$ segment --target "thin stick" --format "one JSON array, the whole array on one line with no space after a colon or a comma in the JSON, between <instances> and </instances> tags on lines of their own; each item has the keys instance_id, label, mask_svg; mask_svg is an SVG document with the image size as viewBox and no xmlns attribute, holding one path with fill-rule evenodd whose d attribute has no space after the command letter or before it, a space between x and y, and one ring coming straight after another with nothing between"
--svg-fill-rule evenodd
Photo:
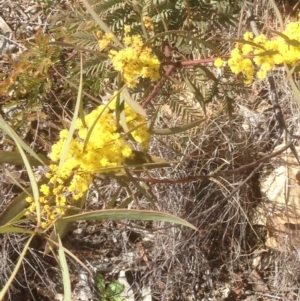
<instances>
[{"instance_id":1,"label":"thin stick","mask_svg":"<svg viewBox=\"0 0 300 301\"><path fill-rule=\"evenodd\" d=\"M293 142L288 142L284 147L279 150L272 153L254 162L247 164L235 169L232 169L218 172L207 175L202 175L184 178L182 179L160 179L152 178L132 177L136 180L139 181L155 183L164 184L174 184L185 183L194 181L198 181L200 179L206 179L218 177L222 177L239 173L243 172L251 168L256 168L262 164L263 163L268 161L272 158L277 156L282 153L286 150L291 147L292 143Z\"/></svg>"}]
</instances>

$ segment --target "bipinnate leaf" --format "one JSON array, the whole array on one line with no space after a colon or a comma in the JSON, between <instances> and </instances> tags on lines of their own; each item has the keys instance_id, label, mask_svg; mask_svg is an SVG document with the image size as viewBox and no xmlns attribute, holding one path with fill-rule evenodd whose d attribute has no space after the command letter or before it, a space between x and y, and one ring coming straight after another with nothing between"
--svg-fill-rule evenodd
<instances>
[{"instance_id":1,"label":"bipinnate leaf","mask_svg":"<svg viewBox=\"0 0 300 301\"><path fill-rule=\"evenodd\" d=\"M143 45L148 46L152 44L154 40L170 36L174 36L181 39L186 40L187 43L192 42L193 42L198 45L200 44L204 47L212 50L217 53L218 53L218 49L211 43L204 39L200 39L196 37L191 36L191 33L187 31L177 30L168 30L167 29L163 32L159 33L148 39Z\"/></svg>"},{"instance_id":2,"label":"bipinnate leaf","mask_svg":"<svg viewBox=\"0 0 300 301\"><path fill-rule=\"evenodd\" d=\"M89 4L88 0L82 0L82 3L85 7L88 12L92 17L96 23L105 33L109 33L113 34L113 40L116 44L117 46L122 47L123 47L122 43L121 43L111 30L105 23L97 14L93 9L91 5Z\"/></svg>"},{"instance_id":3,"label":"bipinnate leaf","mask_svg":"<svg viewBox=\"0 0 300 301\"><path fill-rule=\"evenodd\" d=\"M186 84L190 91L194 94L195 98L201 106L205 113L205 100L203 95L198 87L192 82L188 76L184 76L183 74L183 78Z\"/></svg>"}]
</instances>

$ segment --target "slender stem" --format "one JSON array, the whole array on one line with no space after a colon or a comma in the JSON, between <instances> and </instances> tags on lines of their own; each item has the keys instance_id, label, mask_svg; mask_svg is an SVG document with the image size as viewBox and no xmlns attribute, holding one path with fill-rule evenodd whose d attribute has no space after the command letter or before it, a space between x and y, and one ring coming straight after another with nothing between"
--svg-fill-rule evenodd
<instances>
[{"instance_id":1,"label":"slender stem","mask_svg":"<svg viewBox=\"0 0 300 301\"><path fill-rule=\"evenodd\" d=\"M251 163L247 164L235 169L231 169L213 173L206 175L200 175L191 177L187 177L182 179L162 179L148 178L134 177L135 180L140 181L153 183L166 184L172 184L185 183L199 180L200 179L207 179L211 178L222 177L239 173L243 172L251 168L255 168L263 163L268 161L272 158L277 156L292 146L292 142L288 142L285 146L280 149L279 150L267 155L264 157Z\"/></svg>"}]
</instances>

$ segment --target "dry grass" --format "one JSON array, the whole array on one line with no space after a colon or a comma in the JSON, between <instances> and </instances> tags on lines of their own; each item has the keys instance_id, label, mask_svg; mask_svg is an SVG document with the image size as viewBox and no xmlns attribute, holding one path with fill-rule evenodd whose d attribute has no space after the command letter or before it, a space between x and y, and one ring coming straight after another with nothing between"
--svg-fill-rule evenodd
<instances>
[{"instance_id":1,"label":"dry grass","mask_svg":"<svg viewBox=\"0 0 300 301\"><path fill-rule=\"evenodd\" d=\"M274 116L269 98L269 86L267 81L256 81L247 91L235 95L234 113L230 118L220 98L207 107L209 119L198 128L185 133L166 137L154 138L151 145L151 153L176 163L172 167L160 170L155 170L141 176L161 179L160 183L148 182L149 194L155 196L156 202L152 202L137 194L135 203L131 204L132 208L151 209L167 212L186 219L199 228L200 234L181 227L162 223L112 222L104 224L92 223L81 223L74 226L66 240L66 245L81 259L92 267L106 263L110 264L107 273L108 278L115 279L121 269L129 271L139 299L139 287L150 286L153 300L187 300L248 300L255 296L256 300L300 300L299 285L299 247L290 247L288 238L286 242L288 252L267 249L264 244L267 231L266 227L253 224L253 217L256 207L266 201L260 190L260 180L272 167L267 163L228 174L229 170L237 169L265 156L274 147L274 143L281 144L280 129ZM45 258L33 248L22 270L8 299L15 300L26 290L28 299L53 300L59 288L56 282L58 271L52 265L54 261L50 257ZM299 111L283 69L279 68L273 72L280 104L287 127L292 132L299 135ZM0 271L1 282L5 281L13 266L14 256L19 253L22 237L5 236L1 238L1 261L6 264ZM259 21L260 31L265 32L277 30L279 26L268 0L254 1L254 13ZM104 208L117 189L116 181L103 182L97 190L90 191L87 208L91 209ZM250 29L244 14L240 22L240 27L220 34L225 38L235 38L238 31L243 32ZM181 121L166 108L158 126L175 125ZM78 280L78 267L74 262L70 262L75 285ZM142 258L137 248L137 242L142 242L147 257ZM121 202L131 195L124 189L119 195L117 202ZM199 175L207 175L218 172L219 176L195 179ZM132 261L127 261L123 258L132 253L136 258ZM224 51L231 47L229 43L223 46ZM258 274L258 278L253 278L253 270ZM27 288L35 292L30 296ZM34 291L36 285L40 291Z\"/></svg>"}]
</instances>

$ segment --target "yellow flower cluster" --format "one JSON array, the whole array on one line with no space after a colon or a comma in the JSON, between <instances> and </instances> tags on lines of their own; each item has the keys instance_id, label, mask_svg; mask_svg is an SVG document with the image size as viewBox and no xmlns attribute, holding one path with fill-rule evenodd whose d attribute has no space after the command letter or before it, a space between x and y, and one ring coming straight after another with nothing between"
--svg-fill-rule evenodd
<instances>
[{"instance_id":1,"label":"yellow flower cluster","mask_svg":"<svg viewBox=\"0 0 300 301\"><path fill-rule=\"evenodd\" d=\"M214 64L215 67L219 68L223 66L223 62L222 58L219 57L215 59Z\"/></svg>"},{"instance_id":2,"label":"yellow flower cluster","mask_svg":"<svg viewBox=\"0 0 300 301\"><path fill-rule=\"evenodd\" d=\"M125 159L133 157L133 151L126 136L120 132L115 115L116 100L112 100L108 106L101 105L85 117L86 128L79 118L76 123L76 129L77 137L72 139L66 158L60 170L55 162L59 161L63 147L68 136L68 131L63 129L60 133L60 140L52 146L50 157L54 164L50 165L50 172L46 175L49 179L49 184L41 186L40 191L42 195L39 200L41 205L42 223L43 228L48 227L52 222L65 213L68 205L82 197L87 190L92 180L92 176L97 173L113 172L117 172L121 171L120 167L124 162ZM139 115L125 104L125 112L127 125L129 129L135 129L130 133L136 141L145 149L149 146L150 135L148 131L145 118ZM33 216L36 208L33 200L30 196L27 200L30 204L26 214ZM93 128L89 138L87 137L92 127ZM86 146L84 140L88 139Z\"/></svg>"},{"instance_id":3,"label":"yellow flower cluster","mask_svg":"<svg viewBox=\"0 0 300 301\"><path fill-rule=\"evenodd\" d=\"M153 31L154 30L154 26L152 21L150 17L149 16L145 16L144 18L143 16L143 21L146 28Z\"/></svg>"},{"instance_id":4,"label":"yellow flower cluster","mask_svg":"<svg viewBox=\"0 0 300 301\"><path fill-rule=\"evenodd\" d=\"M296 22L290 22L286 27L286 29L281 33L287 37L287 38L280 36L276 36L272 39L268 39L265 35L262 34L254 38L252 33L248 32L244 33L244 40L251 43L237 43L235 48L231 51L231 57L228 61L228 65L235 74L242 73L245 77L245 84L251 84L254 76L254 71L255 65L258 69L257 74L257 78L262 79L266 78L269 71L273 69L276 65L285 64L293 66L299 62L300 58L300 21ZM252 63L251 59L245 56L253 57L253 61L255 64Z\"/></svg>"},{"instance_id":5,"label":"yellow flower cluster","mask_svg":"<svg viewBox=\"0 0 300 301\"><path fill-rule=\"evenodd\" d=\"M111 42L113 39L113 34L111 33L107 33L102 37L101 38L98 42L99 47L101 50L104 49L109 46ZM99 37L101 36L101 32L98 32L97 35Z\"/></svg>"},{"instance_id":6,"label":"yellow flower cluster","mask_svg":"<svg viewBox=\"0 0 300 301\"><path fill-rule=\"evenodd\" d=\"M159 73L160 63L156 55L152 53L152 49L143 45L142 37L138 35L129 35L130 30L130 26L125 26L125 36L123 40L126 47L118 51L114 50L110 51L109 55L112 60L113 65L114 69L121 72L124 80L127 85L132 88L136 86L139 77L145 78L149 78L153 81L157 80L160 76Z\"/></svg>"}]
</instances>

